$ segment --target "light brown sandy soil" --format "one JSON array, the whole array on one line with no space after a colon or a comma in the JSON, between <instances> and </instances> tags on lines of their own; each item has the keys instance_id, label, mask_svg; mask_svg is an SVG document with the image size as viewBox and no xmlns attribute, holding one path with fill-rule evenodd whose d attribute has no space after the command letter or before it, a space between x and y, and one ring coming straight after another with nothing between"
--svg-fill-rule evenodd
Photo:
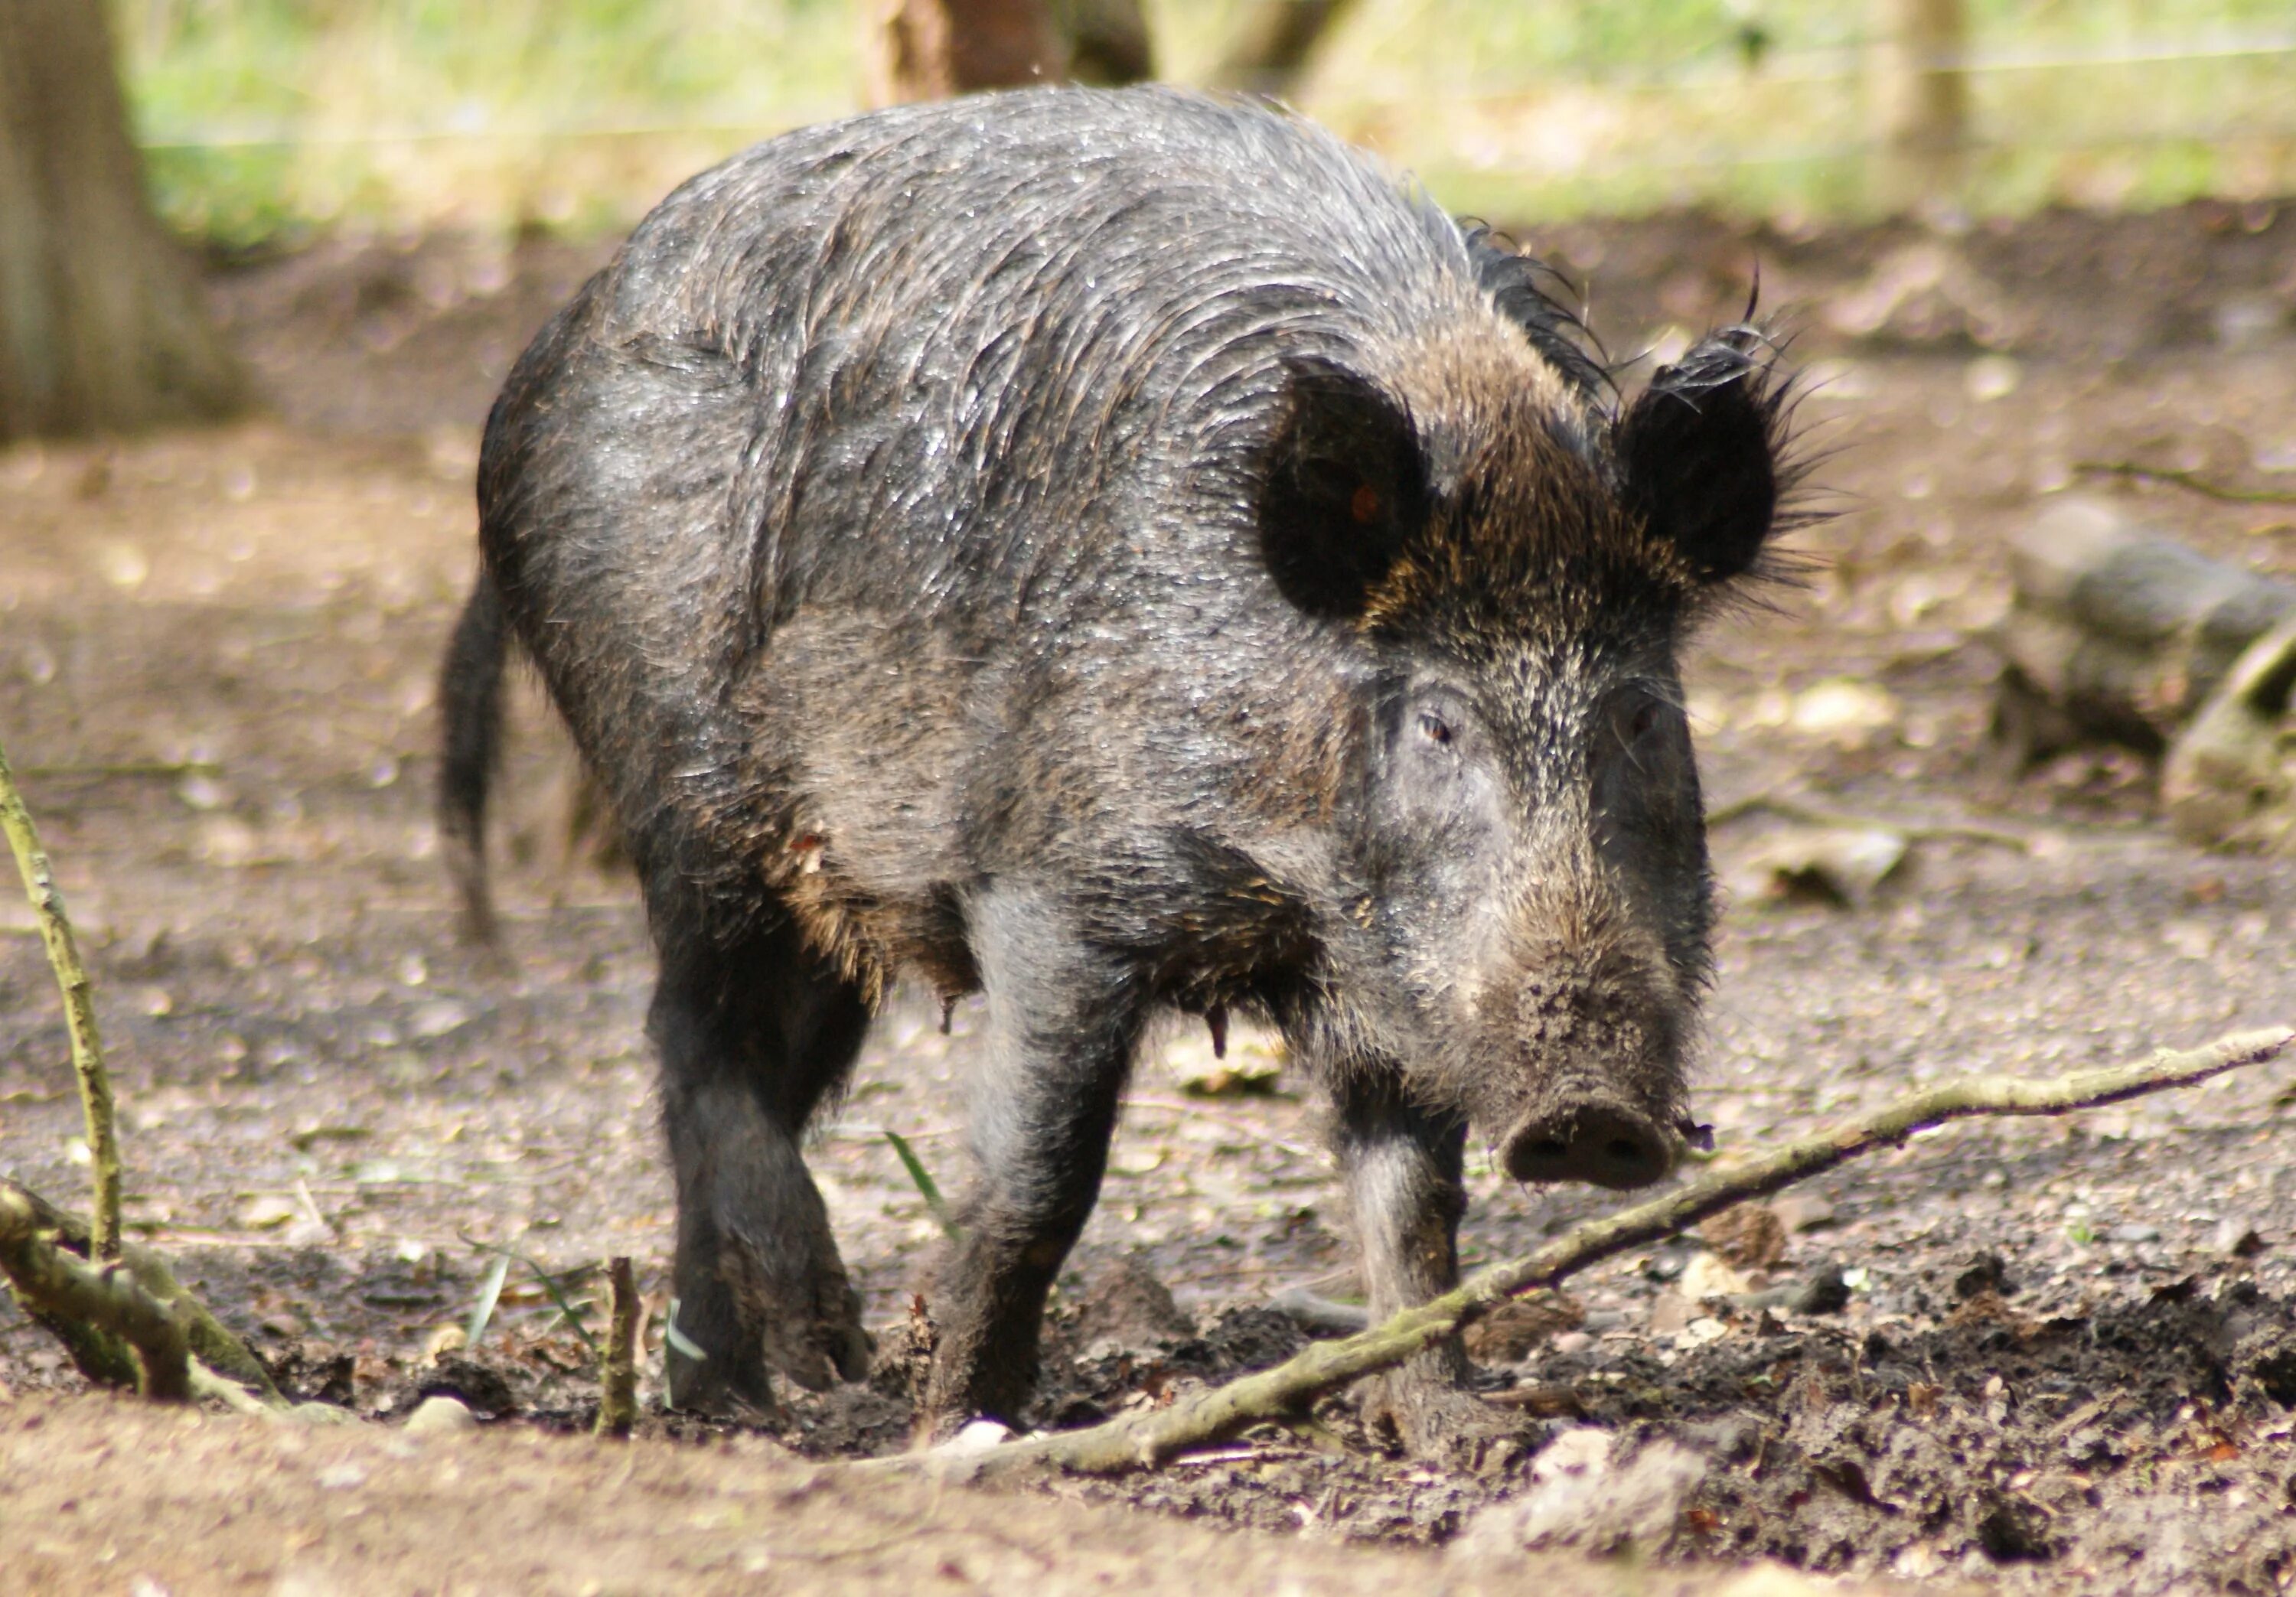
<instances>
[{"instance_id":1,"label":"light brown sandy soil","mask_svg":"<svg viewBox=\"0 0 2296 1597\"><path fill-rule=\"evenodd\" d=\"M429 815L434 661L470 569L474 430L504 364L595 253L545 245L509 257L442 239L407 250L332 249L220 280L217 291L279 404L275 418L214 433L0 454L0 722L92 950L123 1110L131 1219L299 1388L392 1422L426 1389L455 1389L497 1421L460 1457L473 1491L383 1435L302 1443L373 1457L365 1492L329 1490L278 1444L216 1421L149 1420L93 1457L116 1411L66 1399L80 1383L31 1326L0 1310L0 1429L14 1469L84 1506L159 1502L119 1472L154 1447L189 1450L169 1478L238 1479L267 1506L208 1531L205 1504L154 1519L215 1559L211 1589L273 1578L288 1524L331 1527L313 1558L367 1558L381 1589L454 1585L449 1553L574 1571L590 1534L662 1590L735 1571L742 1530L694 1526L726 1482L795 1480L767 1442L681 1450L657 1438L715 1433L658 1416L627 1456L553 1449L535 1433L581 1425L594 1397L586 1355L523 1268L475 1352L425 1356L469 1312L495 1242L566 1272L628 1251L658 1298L670 1216L641 1028L651 957L626 883L555 856L548 796L562 768L531 716L506 780L513 972L489 974L457 948ZM1988 624L2006 600L2003 541L2089 458L2139 458L2251 486L2296 487L2296 214L2214 209L1932 239L1901 230L1781 240L1687 219L1564 230L1540 242L1586 268L1614 348L1734 313L1758 252L1768 303L1800 307L1800 355L1826 379L1805 406L1838 519L1800 536L1813 572L1711 632L1691 682L1712 798L1784 793L1885 820L1980 822L2018 843L1928 838L1900 877L1856 908L1765 904L1739 877L1776 823L1759 815L1717 829L1726 914L1699 1100L1724 1157L1963 1070L2054 1071L2296 1017L2296 866L2193 853L2152 818L2145 772L2122 755L2072 755L2013 782L1987 769ZM1489 1379L1550 1427L1576 1420L1615 1432L1621 1458L1670 1439L1706 1471L1652 1554L2103 1593L2278 1589L2296 1577L2296 1357L2284 1344L2296 1243L2291 1079L2284 1070L2083 1118L1949 1130L1828 1180L1749 1286L1844 1267L1855 1290L1840 1314L1734 1314L1695 1298L1723 1277L1695 1244L1619 1262L1577 1284L1575 1328L1488 1357ZM1268 1098L1197 1100L1181 1084L1201 1036L1175 1032L1139 1074L1103 1201L1067 1282L1045 1414L1066 1423L1285 1352L1297 1334L1254 1306L1300 1282L1346 1293L1347 1225L1302 1082ZM875 1325L900 1324L939 1233L881 1133L900 1131L950 1187L964 1179L959 1092L973 1028L898 998L813 1157ZM1341 1403L1322 1416L1348 1454L1276 1435L1211 1462L1082 1495L1313 1536L1439 1544L1524 1480L1444 1475L1385 1455ZM60 1020L27 917L0 897L0 1172L73 1201L84 1182ZM2296 573L2296 511L2144 490L2136 511L2220 558ZM820 1454L897 1447L907 1413L892 1379L792 1406L780 1442ZM1511 1186L1476 1156L1470 1258L1516 1252L1605 1202ZM1103 1312L1094 1284L1130 1256L1173 1289L1201 1337ZM48 1537L84 1560L97 1544L18 1476L0 1494L0 1552ZM1160 1518L1113 1519L1107 1536L1184 1571L1197 1538ZM982 1521L1080 1549L1101 1542L1000 1501ZM1034 1566L982 1533L981 1571ZM829 1587L852 1570L800 1562L790 1583ZM888 1580L931 1573L885 1551Z\"/></svg>"},{"instance_id":2,"label":"light brown sandy soil","mask_svg":"<svg viewBox=\"0 0 2296 1597\"><path fill-rule=\"evenodd\" d=\"M1160 1517L858 1477L796 1461L761 1439L706 1448L598 1444L521 1429L420 1440L371 1427L309 1430L89 1398L26 1400L0 1413L0 1560L10 1592L53 1596L245 1592L300 1597L374 1593L532 1593L538 1597L620 1597L627 1593L808 1591L876 1593L989 1592L1264 1594L1418 1593L1430 1597L1495 1597L1531 1579L1557 1597L1669 1597L1697 1592L1739 1597L1806 1597L1822 1589L1771 1567L1728 1577L1691 1571L1660 1579L1562 1555L1532 1556L1503 1570L1466 1568L1429 1551L1377 1548L1179 1524Z\"/></svg>"}]
</instances>

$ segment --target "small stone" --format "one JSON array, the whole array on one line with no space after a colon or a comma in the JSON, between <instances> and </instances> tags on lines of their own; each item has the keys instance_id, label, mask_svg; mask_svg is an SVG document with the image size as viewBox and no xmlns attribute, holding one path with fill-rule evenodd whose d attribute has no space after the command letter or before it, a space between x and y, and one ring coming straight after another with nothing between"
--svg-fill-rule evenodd
<instances>
[{"instance_id":1,"label":"small stone","mask_svg":"<svg viewBox=\"0 0 2296 1597\"><path fill-rule=\"evenodd\" d=\"M316 1483L323 1490L349 1490L364 1485L367 1478L367 1471L361 1464L347 1461L325 1467L317 1473Z\"/></svg>"},{"instance_id":2,"label":"small stone","mask_svg":"<svg viewBox=\"0 0 2296 1597\"><path fill-rule=\"evenodd\" d=\"M2142 1223L2125 1223L2111 1228L2107 1235L2113 1241L2127 1244L2140 1244L2159 1241L2162 1233L2158 1226Z\"/></svg>"},{"instance_id":3,"label":"small stone","mask_svg":"<svg viewBox=\"0 0 2296 1597\"><path fill-rule=\"evenodd\" d=\"M2229 1218L2218 1223L2212 1235L2212 1246L2215 1251L2239 1258L2251 1258L2262 1252L2267 1245L2261 1234L2243 1221Z\"/></svg>"},{"instance_id":4,"label":"small stone","mask_svg":"<svg viewBox=\"0 0 2296 1597\"><path fill-rule=\"evenodd\" d=\"M446 1355L463 1350L468 1346L467 1334L460 1325L447 1324L436 1327L427 1335L423 1343L422 1358L425 1364L435 1364Z\"/></svg>"},{"instance_id":5,"label":"small stone","mask_svg":"<svg viewBox=\"0 0 2296 1597\"><path fill-rule=\"evenodd\" d=\"M994 1419L980 1418L971 1421L962 1428L948 1444L949 1450L959 1454L989 1450L1008 1439L1013 1433L1011 1428Z\"/></svg>"},{"instance_id":6,"label":"small stone","mask_svg":"<svg viewBox=\"0 0 2296 1597\"><path fill-rule=\"evenodd\" d=\"M422 1400L406 1421L405 1430L411 1436L452 1435L474 1430L480 1423L472 1411L456 1398L444 1396L432 1396Z\"/></svg>"},{"instance_id":7,"label":"small stone","mask_svg":"<svg viewBox=\"0 0 2296 1597\"><path fill-rule=\"evenodd\" d=\"M407 1030L409 1036L419 1041L432 1041L445 1036L466 1025L472 1018L468 1007L450 1000L437 1000L419 1005L408 1020Z\"/></svg>"}]
</instances>

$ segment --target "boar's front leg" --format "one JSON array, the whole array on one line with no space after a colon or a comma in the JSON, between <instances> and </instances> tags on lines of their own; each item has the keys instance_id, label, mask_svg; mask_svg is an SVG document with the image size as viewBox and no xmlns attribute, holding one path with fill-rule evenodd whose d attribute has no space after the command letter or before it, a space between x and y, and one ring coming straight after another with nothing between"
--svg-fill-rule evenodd
<instances>
[{"instance_id":1,"label":"boar's front leg","mask_svg":"<svg viewBox=\"0 0 2296 1597\"><path fill-rule=\"evenodd\" d=\"M728 935L703 923L693 896L673 887L674 903L652 902L662 966L648 1025L661 1055L664 1115L677 1184L677 1241L673 1276L677 1337L664 1352L671 1405L721 1413L743 1405L770 1410L769 1367L813 1389L865 1375L871 1346L860 1322L860 1303L836 1249L823 1200L803 1162L800 1137L813 1109L844 1080L865 1035L869 1014L858 990L806 946L797 929L775 907L746 932Z\"/></svg>"},{"instance_id":2,"label":"boar's front leg","mask_svg":"<svg viewBox=\"0 0 2296 1597\"><path fill-rule=\"evenodd\" d=\"M1466 1208L1463 1170L1466 1123L1415 1108L1393 1089L1374 1080L1352 1082L1341 1090L1335 1117L1335 1148L1358 1234L1363 1277L1373 1323L1448 1290L1457 1283L1456 1229ZM1413 1455L1478 1467L1513 1461L1525 1437L1523 1422L1474 1396L1468 1386L1470 1366L1456 1336L1422 1352L1398 1370L1365 1382L1366 1417L1389 1424Z\"/></svg>"},{"instance_id":3,"label":"boar's front leg","mask_svg":"<svg viewBox=\"0 0 2296 1597\"><path fill-rule=\"evenodd\" d=\"M972 1088L971 1137L979 1165L978 1185L958 1213L963 1233L932 1295L938 1345L921 1422L943 1433L977 1415L1017 1425L1036 1385L1042 1316L1050 1287L1089 1216L1103 1176L1122 1086L1142 1026L1141 983L1121 960L1088 946L1056 894L1004 886L968 906L968 931L988 1004L988 1047Z\"/></svg>"}]
</instances>

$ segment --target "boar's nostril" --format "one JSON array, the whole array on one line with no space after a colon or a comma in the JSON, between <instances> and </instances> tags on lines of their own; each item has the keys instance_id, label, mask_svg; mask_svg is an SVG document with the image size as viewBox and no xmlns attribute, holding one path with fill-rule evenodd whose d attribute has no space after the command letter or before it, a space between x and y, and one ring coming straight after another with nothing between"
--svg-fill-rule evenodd
<instances>
[{"instance_id":1,"label":"boar's nostril","mask_svg":"<svg viewBox=\"0 0 2296 1597\"><path fill-rule=\"evenodd\" d=\"M1611 1188L1638 1187L1662 1178L1675 1165L1676 1144L1652 1121L1620 1105L1581 1103L1567 1105L1531 1118L1507 1136L1503 1157L1508 1171L1520 1181L1546 1183L1578 1181Z\"/></svg>"}]
</instances>

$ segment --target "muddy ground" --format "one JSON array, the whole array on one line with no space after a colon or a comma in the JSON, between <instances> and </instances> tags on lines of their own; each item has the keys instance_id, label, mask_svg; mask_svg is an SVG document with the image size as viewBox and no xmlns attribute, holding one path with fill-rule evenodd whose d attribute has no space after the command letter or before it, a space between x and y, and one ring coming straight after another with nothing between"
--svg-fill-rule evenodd
<instances>
[{"instance_id":1,"label":"muddy ground","mask_svg":"<svg viewBox=\"0 0 2296 1597\"><path fill-rule=\"evenodd\" d=\"M523 1263L475 1346L457 1346L497 1247L535 1260L583 1308L603 1256L634 1254L658 1309L671 1215L641 1028L652 961L628 884L561 846L565 766L538 713L524 717L499 859L516 968L489 972L458 946L430 820L433 667L472 562L469 479L484 405L525 336L599 258L594 248L432 239L332 245L217 274L213 293L263 378L272 414L226 430L0 454L0 722L92 954L123 1113L130 1219L297 1389L394 1425L428 1392L454 1392L488 1421L463 1470L517 1507L498 1520L388 1451L356 1526L322 1490L286 1541L231 1534L183 1479L284 1524L309 1472L226 1419L123 1421L12 1307L0 1311L0 1561L44 1557L59 1589L127 1590L155 1524L213 1554L146 1572L165 1588L678 1588L739 1579L747 1552L701 1510L597 1506L629 1480L535 1438L585 1424L596 1397L586 1347ZM1522 233L1593 286L1594 320L1616 353L1657 348L1741 309L1752 262L1815 379L1803 410L1832 520L1798 534L1809 574L1712 629L1691 683L1728 897L1698 1097L1723 1159L1965 1070L2054 1072L2296 1018L2296 864L2200 855L2166 834L2140 760L2098 749L2006 773L1985 741L2008 536L2058 494L2096 490L2218 557L2296 578L2296 509L2093 479L2083 462L2137 461L2246 488L2296 490L2296 208L2202 206L2134 219L2054 216L2001 228L1754 233L1693 216ZM1867 1578L2103 1593L2278 1589L2296 1580L2295 1077L2270 1069L2075 1120L1964 1125L1816 1183L1772 1206L1774 1224L1661 1249L1589 1273L1561 1307L1479 1344L1488 1391L1548 1445L1527 1466L1456 1475L1395 1457L1340 1398L1301 1431L1263 1433L1154 1477L1056 1494L1285 1535L1303 1589L1343 1589L1329 1541L1430 1548L1380 1578L1462 1581L1535 1544L1706 1568L1758 1557ZM1069 1425L1283 1355L1304 1334L1269 1303L1287 1287L1349 1296L1349 1232L1306 1084L1281 1071L1251 1093L1210 1080L1205 1040L1175 1027L1139 1070L1102 1204L1062 1287L1042 1421ZM883 1133L899 1132L947 1186L965 1179L958 1095L975 1018L900 995L880 1024L849 1101L820 1129L814 1164L890 1355L940 1236ZM0 1173L75 1201L86 1178L60 1018L28 915L0 898ZM794 1402L780 1427L742 1437L655 1412L628 1467L673 1496L901 1445L909 1419L897 1358L867 1386ZM1767 796L1898 826L1911 845L1898 872L1845 905L1770 892L1784 821L1742 801ZM995 1580L1060 1585L1091 1547L1190 1576L1196 1541L964 1506L947 1511L1054 1541ZM1607 1202L1513 1186L1476 1153L1469 1262L1514 1254ZM578 1524L636 1561L581 1576L554 1544ZM491 1562L423 1564L405 1525L486 1544ZM833 1532L775 1519L775 1544L869 1532L868 1508ZM1750 1307L1732 1296L1838 1281L1845 1291ZM796 1554L784 1582L845 1580Z\"/></svg>"}]
</instances>

